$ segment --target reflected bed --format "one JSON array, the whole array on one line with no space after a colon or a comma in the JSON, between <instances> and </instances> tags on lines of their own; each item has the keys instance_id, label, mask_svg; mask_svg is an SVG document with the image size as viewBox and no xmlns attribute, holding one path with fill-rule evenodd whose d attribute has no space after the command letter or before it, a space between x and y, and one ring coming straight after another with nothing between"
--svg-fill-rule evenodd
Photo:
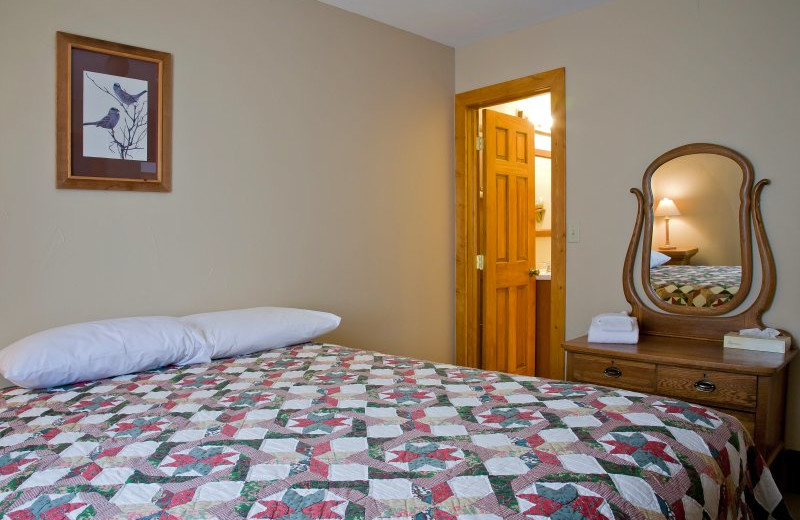
<instances>
[{"instance_id":1,"label":"reflected bed","mask_svg":"<svg viewBox=\"0 0 800 520\"><path fill-rule=\"evenodd\" d=\"M664 265L650 268L650 282L653 289L660 299L673 305L709 308L717 307L728 302L737 294L741 282L742 270L741 266L701 266L679 265Z\"/></svg>"}]
</instances>

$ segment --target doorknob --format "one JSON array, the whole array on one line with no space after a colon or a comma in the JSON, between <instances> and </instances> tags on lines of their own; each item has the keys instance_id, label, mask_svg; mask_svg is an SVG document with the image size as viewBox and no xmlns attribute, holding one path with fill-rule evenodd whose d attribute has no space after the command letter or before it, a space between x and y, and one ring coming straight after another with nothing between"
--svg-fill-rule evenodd
<instances>
[{"instance_id":1,"label":"doorknob","mask_svg":"<svg viewBox=\"0 0 800 520\"><path fill-rule=\"evenodd\" d=\"M529 277L539 276L539 270L537 269L530 268L528 274L529 272Z\"/></svg>"}]
</instances>

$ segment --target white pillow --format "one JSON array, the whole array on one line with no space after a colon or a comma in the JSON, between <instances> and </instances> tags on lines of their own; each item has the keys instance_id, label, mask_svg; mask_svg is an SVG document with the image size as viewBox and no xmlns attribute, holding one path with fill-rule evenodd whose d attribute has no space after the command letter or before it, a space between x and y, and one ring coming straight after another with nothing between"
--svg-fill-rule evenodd
<instances>
[{"instance_id":1,"label":"white pillow","mask_svg":"<svg viewBox=\"0 0 800 520\"><path fill-rule=\"evenodd\" d=\"M651 250L650 261L650 268L654 268L662 265L666 263L672 259L668 255L661 253L657 251Z\"/></svg>"},{"instance_id":2,"label":"white pillow","mask_svg":"<svg viewBox=\"0 0 800 520\"><path fill-rule=\"evenodd\" d=\"M0 351L0 373L7 379L20 386L28 388L43 388L143 371L171 364L189 364L210 362L210 350L197 333L178 319L171 317L140 317L107 320L63 326L36 333L20 340Z\"/></svg>"},{"instance_id":3,"label":"white pillow","mask_svg":"<svg viewBox=\"0 0 800 520\"><path fill-rule=\"evenodd\" d=\"M215 312L191 315L180 318L186 323L202 332L212 351L211 357L215 359L240 355L283 347L308 341L337 328L342 318L333 314L310 310L276 307L258 307L245 309Z\"/></svg>"}]
</instances>

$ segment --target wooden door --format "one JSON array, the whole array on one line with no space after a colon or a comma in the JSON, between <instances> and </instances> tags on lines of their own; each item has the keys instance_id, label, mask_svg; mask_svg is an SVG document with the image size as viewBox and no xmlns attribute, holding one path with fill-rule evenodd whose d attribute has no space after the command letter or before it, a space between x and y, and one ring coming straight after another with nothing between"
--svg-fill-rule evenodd
<instances>
[{"instance_id":1,"label":"wooden door","mask_svg":"<svg viewBox=\"0 0 800 520\"><path fill-rule=\"evenodd\" d=\"M483 112L485 195L485 239L482 322L481 368L534 376L535 354L535 312L536 298L534 269L535 257L534 129L532 124L524 119L488 110Z\"/></svg>"}]
</instances>

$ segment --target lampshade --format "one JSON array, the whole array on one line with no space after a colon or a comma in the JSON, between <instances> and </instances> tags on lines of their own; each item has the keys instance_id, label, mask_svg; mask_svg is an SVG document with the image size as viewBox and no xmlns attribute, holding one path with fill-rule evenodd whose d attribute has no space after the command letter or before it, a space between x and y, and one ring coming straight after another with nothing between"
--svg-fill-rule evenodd
<instances>
[{"instance_id":1,"label":"lampshade","mask_svg":"<svg viewBox=\"0 0 800 520\"><path fill-rule=\"evenodd\" d=\"M668 217L679 216L680 212L672 199L668 198L662 198L658 203L654 213L655 216L664 217Z\"/></svg>"}]
</instances>

